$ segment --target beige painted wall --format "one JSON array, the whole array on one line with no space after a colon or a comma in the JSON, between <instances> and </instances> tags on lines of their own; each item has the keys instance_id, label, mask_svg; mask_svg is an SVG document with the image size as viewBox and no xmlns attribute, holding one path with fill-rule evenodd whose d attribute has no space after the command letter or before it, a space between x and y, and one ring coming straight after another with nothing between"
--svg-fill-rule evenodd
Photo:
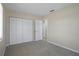
<instances>
[{"instance_id":1,"label":"beige painted wall","mask_svg":"<svg viewBox=\"0 0 79 59\"><path fill-rule=\"evenodd\" d=\"M77 51L79 51L79 4L73 4L71 5L66 7L60 10L52 12L52 13L45 17L45 18L48 22L48 32L47 33L48 37L48 41L50 41L65 47L67 47Z\"/></svg>"}]
</instances>

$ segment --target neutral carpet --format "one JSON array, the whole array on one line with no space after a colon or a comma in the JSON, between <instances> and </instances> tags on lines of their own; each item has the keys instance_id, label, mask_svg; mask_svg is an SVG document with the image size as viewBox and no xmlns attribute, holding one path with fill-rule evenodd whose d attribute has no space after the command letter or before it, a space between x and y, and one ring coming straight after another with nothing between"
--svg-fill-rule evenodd
<instances>
[{"instance_id":1,"label":"neutral carpet","mask_svg":"<svg viewBox=\"0 0 79 59\"><path fill-rule=\"evenodd\" d=\"M79 56L79 54L68 50L54 45L47 42L48 41L41 40L39 41L28 42L26 43L18 44L7 47L5 52L5 56Z\"/></svg>"}]
</instances>

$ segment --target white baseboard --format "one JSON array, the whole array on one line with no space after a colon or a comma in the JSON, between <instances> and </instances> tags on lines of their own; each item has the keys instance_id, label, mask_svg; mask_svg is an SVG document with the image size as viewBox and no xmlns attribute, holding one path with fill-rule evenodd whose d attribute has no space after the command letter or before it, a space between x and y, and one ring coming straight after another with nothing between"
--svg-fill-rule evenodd
<instances>
[{"instance_id":1,"label":"white baseboard","mask_svg":"<svg viewBox=\"0 0 79 59\"><path fill-rule=\"evenodd\" d=\"M26 43L28 42L20 42L22 43L10 44L6 44L7 47L10 46L19 44ZM27 41L30 42L36 41L34 42L39 41L41 40L32 40L34 41Z\"/></svg>"},{"instance_id":2,"label":"white baseboard","mask_svg":"<svg viewBox=\"0 0 79 59\"><path fill-rule=\"evenodd\" d=\"M59 44L49 41L48 42L55 45L66 49L72 51L76 53L79 53L79 51L69 48Z\"/></svg>"}]
</instances>

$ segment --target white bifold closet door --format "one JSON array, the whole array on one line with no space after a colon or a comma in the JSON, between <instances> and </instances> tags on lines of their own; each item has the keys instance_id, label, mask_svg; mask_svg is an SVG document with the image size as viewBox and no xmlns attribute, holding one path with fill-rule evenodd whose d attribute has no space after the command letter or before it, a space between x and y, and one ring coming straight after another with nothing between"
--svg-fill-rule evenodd
<instances>
[{"instance_id":1,"label":"white bifold closet door","mask_svg":"<svg viewBox=\"0 0 79 59\"><path fill-rule=\"evenodd\" d=\"M32 30L33 25L33 21L31 20L25 19L15 18L11 17L10 20L10 45L21 43L26 42L33 41L33 28Z\"/></svg>"},{"instance_id":2,"label":"white bifold closet door","mask_svg":"<svg viewBox=\"0 0 79 59\"><path fill-rule=\"evenodd\" d=\"M35 20L35 40L42 40L43 38L43 21L41 20Z\"/></svg>"}]
</instances>

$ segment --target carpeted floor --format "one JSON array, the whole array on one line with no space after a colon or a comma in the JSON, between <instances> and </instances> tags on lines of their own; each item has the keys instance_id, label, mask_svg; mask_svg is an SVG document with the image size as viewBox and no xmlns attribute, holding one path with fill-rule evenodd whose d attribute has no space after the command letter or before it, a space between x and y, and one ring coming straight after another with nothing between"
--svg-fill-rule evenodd
<instances>
[{"instance_id":1,"label":"carpeted floor","mask_svg":"<svg viewBox=\"0 0 79 59\"><path fill-rule=\"evenodd\" d=\"M79 54L68 50L54 45L47 42L43 40L41 40L39 41L28 42L26 43L18 44L7 47L5 52L5 56L79 56Z\"/></svg>"}]
</instances>

